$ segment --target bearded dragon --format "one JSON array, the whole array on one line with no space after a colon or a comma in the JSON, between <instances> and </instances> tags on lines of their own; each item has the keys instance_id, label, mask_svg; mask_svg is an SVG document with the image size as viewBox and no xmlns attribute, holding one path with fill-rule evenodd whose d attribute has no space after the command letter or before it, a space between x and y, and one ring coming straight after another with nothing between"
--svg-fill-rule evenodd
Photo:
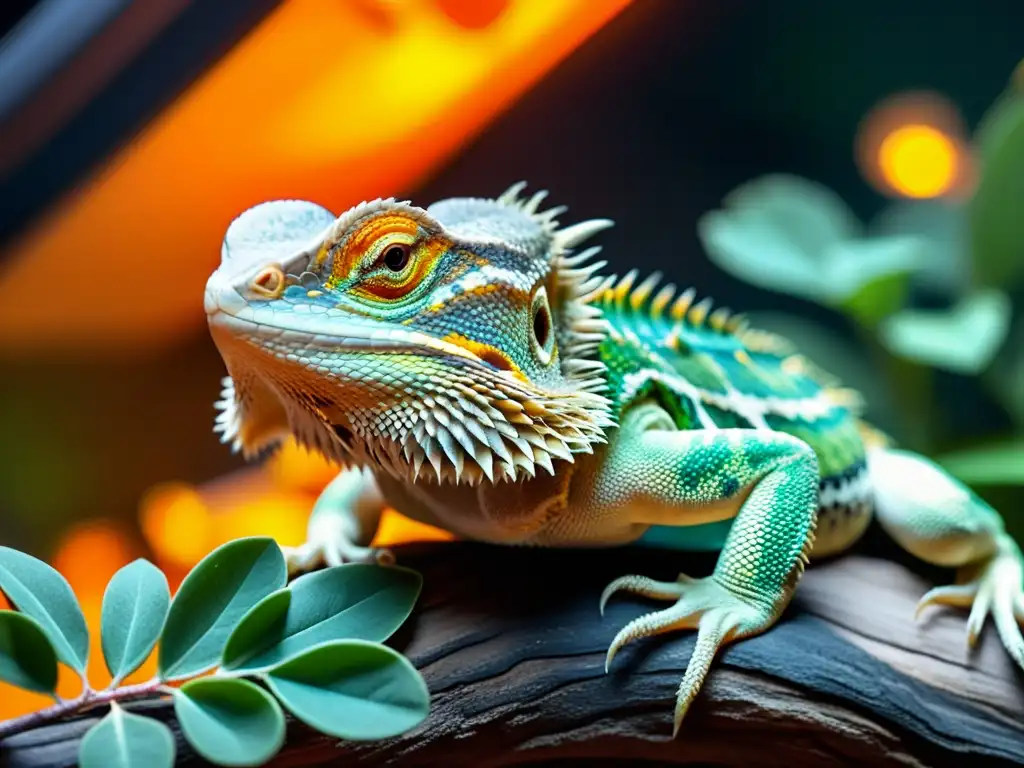
<instances>
[{"instance_id":1,"label":"bearded dragon","mask_svg":"<svg viewBox=\"0 0 1024 768\"><path fill-rule=\"evenodd\" d=\"M873 516L902 548L928 563L959 569L956 584L932 589L918 603L971 607L966 632L972 646L990 613L1006 650L1024 668L1022 557L997 512L928 458L901 449L863 418L862 400L777 335L750 327L744 318L661 281L661 275L605 275L599 248L580 245L613 224L605 218L560 226L565 207L540 210L546 191L526 197L520 182L495 198L451 198L423 208L393 198L363 202L337 216L310 201L269 201L242 212L226 230L219 264L205 287L208 326L227 369L215 430L237 451L256 458L290 437L346 467L314 503L305 544L285 550L291 574L348 562L394 562L393 552L372 546L381 513L386 507L464 538L497 544L554 547L650 546L721 552L711 576L665 582L626 574L606 587L600 605L622 590L672 603L623 626L607 649L606 670L625 643L658 633L695 628L698 636L675 701L674 736L722 645L770 630L790 601L809 560L841 553L861 537Z\"/></svg>"}]
</instances>

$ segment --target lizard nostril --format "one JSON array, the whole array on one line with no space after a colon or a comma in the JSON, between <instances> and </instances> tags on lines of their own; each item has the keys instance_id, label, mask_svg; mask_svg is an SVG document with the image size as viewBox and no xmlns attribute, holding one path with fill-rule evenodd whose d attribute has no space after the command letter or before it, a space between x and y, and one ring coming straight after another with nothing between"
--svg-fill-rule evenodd
<instances>
[{"instance_id":1,"label":"lizard nostril","mask_svg":"<svg viewBox=\"0 0 1024 768\"><path fill-rule=\"evenodd\" d=\"M284 275L280 268L272 266L264 269L251 281L250 288L256 295L267 298L278 298L283 291L285 284L285 280Z\"/></svg>"}]
</instances>

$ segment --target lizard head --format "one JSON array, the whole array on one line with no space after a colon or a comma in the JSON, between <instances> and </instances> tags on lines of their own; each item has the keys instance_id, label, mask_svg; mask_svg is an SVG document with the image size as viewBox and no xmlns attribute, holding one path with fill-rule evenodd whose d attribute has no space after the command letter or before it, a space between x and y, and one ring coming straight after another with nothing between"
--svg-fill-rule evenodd
<instances>
[{"instance_id":1,"label":"lizard head","mask_svg":"<svg viewBox=\"0 0 1024 768\"><path fill-rule=\"evenodd\" d=\"M404 479L475 483L533 476L539 467L553 473L552 459L572 461L574 453L591 451L612 421L604 389L604 367L594 354L606 331L601 312L589 302L607 283L594 273L605 263L592 260L599 248L575 251L579 244L612 223L594 219L560 229L556 218L565 208L537 211L545 192L524 200L519 183L495 199L452 198L421 208L389 198L365 202L338 216L308 201L272 201L248 209L229 225L222 247L222 261L206 285L205 304L211 333L228 369L215 429L249 458L289 437L342 463L380 467Z\"/></svg>"}]
</instances>

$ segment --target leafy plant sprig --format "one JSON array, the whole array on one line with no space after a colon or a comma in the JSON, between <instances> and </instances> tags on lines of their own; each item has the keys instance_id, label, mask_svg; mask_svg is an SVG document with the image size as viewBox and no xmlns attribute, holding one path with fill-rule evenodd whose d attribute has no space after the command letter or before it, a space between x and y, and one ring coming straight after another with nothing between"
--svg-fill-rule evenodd
<instances>
[{"instance_id":1,"label":"leafy plant sprig","mask_svg":"<svg viewBox=\"0 0 1024 768\"><path fill-rule=\"evenodd\" d=\"M184 738L204 759L222 766L261 766L285 744L285 711L322 733L342 739L367 740L394 737L419 725L429 713L429 693L422 677L405 657L383 644L407 619L423 586L420 574L403 567L350 563L301 576L288 584L284 555L272 538L254 537L235 540L214 550L189 572L172 600L165 575L149 561L139 559L119 570L107 585L101 611L101 648L113 682L101 691L88 682L89 632L77 599L64 577L44 562L14 549L0 546L0 587L17 610L0 612L0 681L55 698L53 706L0 724L0 738L107 704L110 711L85 734L79 749L80 768L99 768L111 765L169 768L175 760L175 742L167 724L124 708L126 701L170 696ZM56 695L59 663L76 671L84 682L80 696L64 700ZM156 647L158 675L142 684L122 685L124 680L140 668Z\"/></svg>"}]
</instances>

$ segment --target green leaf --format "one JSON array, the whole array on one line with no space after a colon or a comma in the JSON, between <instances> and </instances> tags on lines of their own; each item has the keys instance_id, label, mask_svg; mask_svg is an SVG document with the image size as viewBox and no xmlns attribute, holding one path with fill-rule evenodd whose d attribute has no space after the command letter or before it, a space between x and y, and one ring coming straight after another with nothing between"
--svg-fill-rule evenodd
<instances>
[{"instance_id":1,"label":"green leaf","mask_svg":"<svg viewBox=\"0 0 1024 768\"><path fill-rule=\"evenodd\" d=\"M37 620L50 639L60 661L84 675L89 657L89 634L86 622L78 601L66 579L48 564L25 553L0 545L0 588L19 611Z\"/></svg>"},{"instance_id":2,"label":"green leaf","mask_svg":"<svg viewBox=\"0 0 1024 768\"><path fill-rule=\"evenodd\" d=\"M975 374L987 367L1006 338L1009 328L1012 308L1009 297L997 290L974 292L947 312L916 310L905 310L885 320L880 328L880 340L889 350L905 359L965 374Z\"/></svg>"},{"instance_id":3,"label":"green leaf","mask_svg":"<svg viewBox=\"0 0 1024 768\"><path fill-rule=\"evenodd\" d=\"M722 210L709 212L698 221L698 233L711 260L724 270L749 283L765 289L801 297L829 306L838 305L869 283L883 276L908 272L918 267L924 258L923 241L915 235L865 239L860 223L845 203L830 189L807 179L785 175L768 175L743 185L726 197Z\"/></svg>"},{"instance_id":4,"label":"green leaf","mask_svg":"<svg viewBox=\"0 0 1024 768\"><path fill-rule=\"evenodd\" d=\"M252 664L254 657L279 643L284 636L288 612L292 599L292 591L286 588L267 596L253 607L239 622L229 637L222 655L221 665L225 670L234 671L257 669L259 665Z\"/></svg>"},{"instance_id":5,"label":"green leaf","mask_svg":"<svg viewBox=\"0 0 1024 768\"><path fill-rule=\"evenodd\" d=\"M239 539L219 547L202 560L185 578L172 602L161 638L158 661L159 676L165 680L180 679L204 672L217 664L230 634L240 619L261 599L284 586L288 577L283 553L272 538L251 537Z\"/></svg>"},{"instance_id":6,"label":"green leaf","mask_svg":"<svg viewBox=\"0 0 1024 768\"><path fill-rule=\"evenodd\" d=\"M1024 485L1024 438L1014 441L978 447L950 453L938 458L937 463L966 484L989 485Z\"/></svg>"},{"instance_id":7,"label":"green leaf","mask_svg":"<svg viewBox=\"0 0 1024 768\"><path fill-rule=\"evenodd\" d=\"M906 237L917 237L926 244L926 255L917 266L911 280L915 284L934 290L959 293L961 286L969 284L971 261L968 233L966 205L959 201L940 198L925 200L901 200L886 207L871 222L869 230L873 238Z\"/></svg>"},{"instance_id":8,"label":"green leaf","mask_svg":"<svg viewBox=\"0 0 1024 768\"><path fill-rule=\"evenodd\" d=\"M170 604L170 593L166 577L155 565L143 559L138 559L120 569L113 577L107 587L103 599L101 619L101 643L106 664L115 685L140 667L154 648L161 634Z\"/></svg>"},{"instance_id":9,"label":"green leaf","mask_svg":"<svg viewBox=\"0 0 1024 768\"><path fill-rule=\"evenodd\" d=\"M389 738L403 733L419 725L429 715L429 692L421 675L404 656L385 646L364 640L341 640L318 646L268 671L265 678L270 689L294 716L325 734L348 740L369 740Z\"/></svg>"},{"instance_id":10,"label":"green leaf","mask_svg":"<svg viewBox=\"0 0 1024 768\"><path fill-rule=\"evenodd\" d=\"M258 766L264 764L280 750L285 741L285 718L277 702L263 689L248 680L207 677L188 682L174 693L174 708L184 736L197 753L209 761L224 766Z\"/></svg>"},{"instance_id":11,"label":"green leaf","mask_svg":"<svg viewBox=\"0 0 1024 768\"><path fill-rule=\"evenodd\" d=\"M973 255L975 275L979 284L991 287L1017 285L1024 276L1024 217L1020 214L1024 205L1024 94L1010 91L996 102L982 120L975 137L979 165L977 186L968 205L971 249Z\"/></svg>"},{"instance_id":12,"label":"green leaf","mask_svg":"<svg viewBox=\"0 0 1024 768\"><path fill-rule=\"evenodd\" d=\"M114 702L106 716L89 729L79 745L79 768L173 768L176 752L174 738L169 728L159 721L125 711Z\"/></svg>"},{"instance_id":13,"label":"green leaf","mask_svg":"<svg viewBox=\"0 0 1024 768\"><path fill-rule=\"evenodd\" d=\"M387 640L409 616L421 590L423 578L415 571L403 567L368 564L347 564L303 575L289 585L290 600L275 594L268 597L239 623L225 650L223 665L226 670L252 670L273 666L315 645L339 639Z\"/></svg>"},{"instance_id":14,"label":"green leaf","mask_svg":"<svg viewBox=\"0 0 1024 768\"><path fill-rule=\"evenodd\" d=\"M910 282L908 266L919 255L921 242L908 238L893 238L853 241L837 245L830 254L834 278L844 285L857 287L845 291L842 297L836 296L833 302L848 316L853 318L867 328L875 328L882 320L901 309L905 304Z\"/></svg>"},{"instance_id":15,"label":"green leaf","mask_svg":"<svg viewBox=\"0 0 1024 768\"><path fill-rule=\"evenodd\" d=\"M990 371L994 391L1000 402L1010 413L1022 434L1024 434L1024 314L1019 319L1015 329L1011 332L1009 340L1001 353L997 356Z\"/></svg>"},{"instance_id":16,"label":"green leaf","mask_svg":"<svg viewBox=\"0 0 1024 768\"><path fill-rule=\"evenodd\" d=\"M31 617L10 610L0 610L0 681L37 693L53 694L56 688L58 677L57 657L51 641L39 623Z\"/></svg>"}]
</instances>

